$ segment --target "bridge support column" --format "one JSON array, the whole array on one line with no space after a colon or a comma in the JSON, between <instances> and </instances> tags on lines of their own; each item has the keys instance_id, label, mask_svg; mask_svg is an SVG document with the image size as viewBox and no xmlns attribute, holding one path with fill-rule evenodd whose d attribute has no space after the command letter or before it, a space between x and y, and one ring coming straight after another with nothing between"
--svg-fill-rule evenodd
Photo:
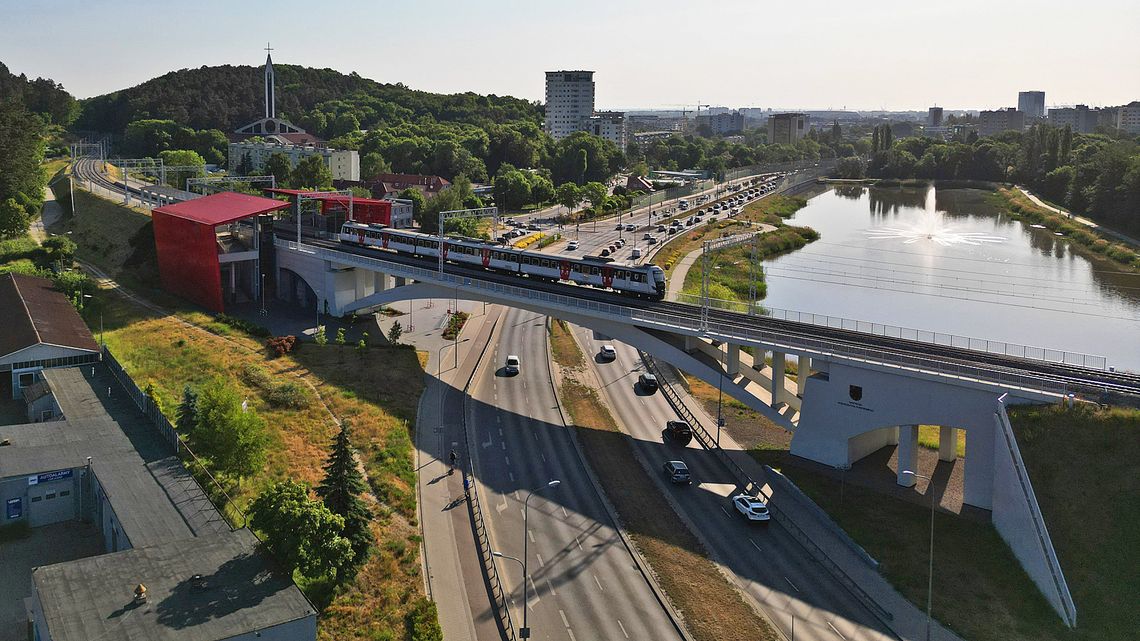
<instances>
[{"instance_id":1,"label":"bridge support column","mask_svg":"<svg viewBox=\"0 0 1140 641\"><path fill-rule=\"evenodd\" d=\"M939 441L939 461L955 461L957 454L957 429L952 427L944 426L940 426Z\"/></svg>"},{"instance_id":2,"label":"bridge support column","mask_svg":"<svg viewBox=\"0 0 1140 641\"><path fill-rule=\"evenodd\" d=\"M916 477L902 472L908 470L917 473L918 453L918 425L905 425L899 427L899 432L897 454L897 485L905 487L914 487L916 483Z\"/></svg>"},{"instance_id":3,"label":"bridge support column","mask_svg":"<svg viewBox=\"0 0 1140 641\"><path fill-rule=\"evenodd\" d=\"M804 394L807 379L811 374L811 357L804 355L799 355L797 365L797 379L796 392L798 397L802 398Z\"/></svg>"},{"instance_id":4,"label":"bridge support column","mask_svg":"<svg viewBox=\"0 0 1140 641\"><path fill-rule=\"evenodd\" d=\"M394 279L395 283L395 287L401 287L407 285L407 280L405 277L395 276Z\"/></svg>"},{"instance_id":5,"label":"bridge support column","mask_svg":"<svg viewBox=\"0 0 1140 641\"><path fill-rule=\"evenodd\" d=\"M771 390L772 404L774 406L782 402L785 395L785 391L784 387L785 381L785 371L786 357L784 353L776 351L772 351L772 386Z\"/></svg>"},{"instance_id":6,"label":"bridge support column","mask_svg":"<svg viewBox=\"0 0 1140 641\"><path fill-rule=\"evenodd\" d=\"M726 374L730 377L735 378L740 372L740 351L741 349L739 345L729 343L727 346L727 351Z\"/></svg>"},{"instance_id":7,"label":"bridge support column","mask_svg":"<svg viewBox=\"0 0 1140 641\"><path fill-rule=\"evenodd\" d=\"M693 336L689 335L684 335L684 349L686 353L692 354L697 348L697 341L701 340Z\"/></svg>"},{"instance_id":8,"label":"bridge support column","mask_svg":"<svg viewBox=\"0 0 1140 641\"><path fill-rule=\"evenodd\" d=\"M374 279L374 292L379 293L387 290L389 286L389 278L387 274L380 272L376 272Z\"/></svg>"}]
</instances>

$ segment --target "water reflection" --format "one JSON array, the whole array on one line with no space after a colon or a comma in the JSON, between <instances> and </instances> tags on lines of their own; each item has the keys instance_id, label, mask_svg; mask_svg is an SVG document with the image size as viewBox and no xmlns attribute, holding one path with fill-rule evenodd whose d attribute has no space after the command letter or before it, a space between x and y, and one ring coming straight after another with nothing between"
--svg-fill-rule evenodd
<instances>
[{"instance_id":1,"label":"water reflection","mask_svg":"<svg viewBox=\"0 0 1140 641\"><path fill-rule=\"evenodd\" d=\"M802 249L765 263L768 285L766 305L948 333L1107 356L1111 365L1140 370L1140 341L1134 340L1140 329L1140 275L1128 272L1046 230L1033 228L999 211L989 192L978 190L883 189L846 186L815 198L795 216L794 224L811 226L822 234L822 239ZM984 238L1003 242L965 242Z\"/></svg>"}]
</instances>

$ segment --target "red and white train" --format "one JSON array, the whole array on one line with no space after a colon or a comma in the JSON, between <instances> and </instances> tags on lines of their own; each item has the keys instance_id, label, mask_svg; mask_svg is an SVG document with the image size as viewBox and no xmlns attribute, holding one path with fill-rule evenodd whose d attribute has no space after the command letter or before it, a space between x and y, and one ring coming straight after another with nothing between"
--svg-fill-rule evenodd
<instances>
[{"instance_id":1,"label":"red and white train","mask_svg":"<svg viewBox=\"0 0 1140 641\"><path fill-rule=\"evenodd\" d=\"M575 258L517 249L488 241L451 237L443 239L443 259L454 263L479 266L491 271L511 274L551 282L570 282L581 285L610 290L626 295L655 300L663 300L666 292L666 278L663 270L655 265L625 265L605 258L589 257ZM339 242L420 257L439 258L439 237L414 231L348 221L341 227Z\"/></svg>"}]
</instances>

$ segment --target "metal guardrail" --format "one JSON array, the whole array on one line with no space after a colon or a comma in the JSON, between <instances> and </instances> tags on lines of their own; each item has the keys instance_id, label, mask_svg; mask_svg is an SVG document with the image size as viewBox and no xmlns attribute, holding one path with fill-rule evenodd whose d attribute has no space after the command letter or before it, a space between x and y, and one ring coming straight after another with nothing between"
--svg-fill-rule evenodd
<instances>
[{"instance_id":1,"label":"metal guardrail","mask_svg":"<svg viewBox=\"0 0 1140 641\"><path fill-rule=\"evenodd\" d=\"M247 516L237 505L218 481L208 470L205 465L181 438L173 426L152 399L142 390L137 385L113 355L108 347L103 346L103 361L137 407L149 420L167 444L171 446L176 456L184 463L191 462L225 500L218 510L225 519L227 515L227 506L241 517L240 525L236 522L229 522L231 527L244 527L247 521ZM207 498L211 495L199 484L199 488ZM198 482L191 472L191 478Z\"/></svg>"},{"instance_id":2,"label":"metal guardrail","mask_svg":"<svg viewBox=\"0 0 1140 641\"><path fill-rule=\"evenodd\" d=\"M657 364L652 356L644 352L639 352L648 370L657 376L661 390L670 404L690 425L703 448L715 454L720 462L737 478L739 484L745 491L764 498L776 522L787 530L798 543L877 617L885 621L893 621L893 614L885 609L866 592L805 533L795 522L776 506L772 504L770 495L763 490L763 486L754 480L721 449L714 438L690 409L673 387L673 382Z\"/></svg>"},{"instance_id":3,"label":"metal guardrail","mask_svg":"<svg viewBox=\"0 0 1140 641\"><path fill-rule=\"evenodd\" d=\"M1029 509L1038 545L1046 559L1050 574L1059 598L1066 624L1071 628L1075 628L1077 623L1077 611L1049 534L1022 457L1005 408L1007 393L998 398L998 407L995 417L1000 433L1013 461L1022 496Z\"/></svg>"},{"instance_id":4,"label":"metal guardrail","mask_svg":"<svg viewBox=\"0 0 1140 641\"><path fill-rule=\"evenodd\" d=\"M785 334L776 330L763 330L711 320L706 331L701 326L699 310L695 308L693 317L632 307L482 280L474 278L388 261L379 255L367 256L276 238L276 246L340 264L354 265L467 291L541 304L545 307L558 306L573 312L595 316L602 315L613 317L649 328L697 336L704 335L718 340L767 348L774 347L789 353L804 353L814 357L854 361L914 371L963 380L971 380L1031 391L1064 396L1069 389L1065 384L1033 375L996 372L991 368L944 361L921 356L892 353L885 355L881 348L840 345L830 340Z\"/></svg>"},{"instance_id":5,"label":"metal guardrail","mask_svg":"<svg viewBox=\"0 0 1140 641\"><path fill-rule=\"evenodd\" d=\"M754 315L830 328L847 330L873 335L965 349L1046 362L1084 367L1103 371L1107 369L1107 358L1102 356L957 335L821 314L776 308L758 304L754 306L744 301L732 301L721 299L709 299L709 306L716 309ZM676 302L698 306L702 303L700 295L682 293L677 296Z\"/></svg>"}]
</instances>

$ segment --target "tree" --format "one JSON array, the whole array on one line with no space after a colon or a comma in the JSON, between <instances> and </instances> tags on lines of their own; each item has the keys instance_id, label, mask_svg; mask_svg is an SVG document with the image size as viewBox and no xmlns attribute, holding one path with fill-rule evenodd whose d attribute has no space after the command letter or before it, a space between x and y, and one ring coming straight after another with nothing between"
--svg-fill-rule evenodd
<instances>
[{"instance_id":1,"label":"tree","mask_svg":"<svg viewBox=\"0 0 1140 641\"><path fill-rule=\"evenodd\" d=\"M565 182L557 187L555 191L555 200L561 205L567 208L567 215L571 214L582 200L581 190L574 182Z\"/></svg>"},{"instance_id":2,"label":"tree","mask_svg":"<svg viewBox=\"0 0 1140 641\"><path fill-rule=\"evenodd\" d=\"M292 170L292 166L288 157L280 153L273 153L266 161L263 168L262 173L274 176L277 187L282 187L289 183Z\"/></svg>"},{"instance_id":3,"label":"tree","mask_svg":"<svg viewBox=\"0 0 1140 641\"><path fill-rule=\"evenodd\" d=\"M291 574L294 569L309 579L327 576L351 565L354 553L350 541L341 535L345 528L344 518L334 513L320 502L310 499L308 485L287 480L272 485L256 497L249 508L251 526L264 534L263 546Z\"/></svg>"},{"instance_id":4,"label":"tree","mask_svg":"<svg viewBox=\"0 0 1140 641\"><path fill-rule=\"evenodd\" d=\"M30 217L26 209L13 198L8 198L0 203L0 238L13 238L27 235L30 225Z\"/></svg>"},{"instance_id":5,"label":"tree","mask_svg":"<svg viewBox=\"0 0 1140 641\"><path fill-rule=\"evenodd\" d=\"M387 334L387 339L391 345L395 345L399 344L399 340L403 333L403 329L399 321L395 321Z\"/></svg>"},{"instance_id":6,"label":"tree","mask_svg":"<svg viewBox=\"0 0 1140 641\"><path fill-rule=\"evenodd\" d=\"M603 204L608 194L607 186L599 182L589 182L582 187L582 194L585 200L589 202L592 208L597 209Z\"/></svg>"},{"instance_id":7,"label":"tree","mask_svg":"<svg viewBox=\"0 0 1140 641\"><path fill-rule=\"evenodd\" d=\"M323 157L319 155L311 155L302 159L292 171L290 175L290 183L297 188L326 189L331 188L333 176Z\"/></svg>"},{"instance_id":8,"label":"tree","mask_svg":"<svg viewBox=\"0 0 1140 641\"><path fill-rule=\"evenodd\" d=\"M46 260L50 263L54 263L58 262L66 265L70 265L78 246L68 236L51 236L43 241L42 246L44 250Z\"/></svg>"},{"instance_id":9,"label":"tree","mask_svg":"<svg viewBox=\"0 0 1140 641\"><path fill-rule=\"evenodd\" d=\"M184 385L182 400L177 410L176 421L176 429L183 434L188 436L194 431L197 421L198 394L188 385Z\"/></svg>"},{"instance_id":10,"label":"tree","mask_svg":"<svg viewBox=\"0 0 1140 641\"><path fill-rule=\"evenodd\" d=\"M194 431L195 443L199 444L218 469L238 477L246 477L260 470L265 465L267 437L264 421L251 409L245 408L236 391L221 378L206 384L199 394L198 402L197 423Z\"/></svg>"},{"instance_id":11,"label":"tree","mask_svg":"<svg viewBox=\"0 0 1140 641\"><path fill-rule=\"evenodd\" d=\"M425 233L437 233L439 214L444 211L452 211L482 206L474 196L470 180L462 175L458 175L449 187L444 189L427 201L418 222ZM459 233L466 236L474 236L474 220L466 218L467 222L459 221L449 221L448 231Z\"/></svg>"},{"instance_id":12,"label":"tree","mask_svg":"<svg viewBox=\"0 0 1140 641\"><path fill-rule=\"evenodd\" d=\"M363 180L370 180L383 173L391 173L392 169L390 164L386 162L382 156L376 152L370 152L361 157L360 162L360 174Z\"/></svg>"},{"instance_id":13,"label":"tree","mask_svg":"<svg viewBox=\"0 0 1140 641\"><path fill-rule=\"evenodd\" d=\"M346 343L346 334L344 328L338 328L335 337L335 343L339 346L344 346Z\"/></svg>"},{"instance_id":14,"label":"tree","mask_svg":"<svg viewBox=\"0 0 1140 641\"><path fill-rule=\"evenodd\" d=\"M508 163L503 163L500 167L499 171L494 180L493 186L496 203L505 210L518 210L531 201L531 185L528 176Z\"/></svg>"},{"instance_id":15,"label":"tree","mask_svg":"<svg viewBox=\"0 0 1140 641\"><path fill-rule=\"evenodd\" d=\"M318 325L314 334L314 342L319 346L323 346L327 345L328 341L326 330L324 325Z\"/></svg>"},{"instance_id":16,"label":"tree","mask_svg":"<svg viewBox=\"0 0 1140 641\"><path fill-rule=\"evenodd\" d=\"M866 166L863 160L857 157L846 157L839 160L836 166L836 173L840 178L847 179L860 179L865 176Z\"/></svg>"},{"instance_id":17,"label":"tree","mask_svg":"<svg viewBox=\"0 0 1140 641\"><path fill-rule=\"evenodd\" d=\"M534 173L527 174L530 181L530 199L532 203L539 204L545 203L551 201L554 197L554 187L550 179L545 176Z\"/></svg>"},{"instance_id":18,"label":"tree","mask_svg":"<svg viewBox=\"0 0 1140 641\"><path fill-rule=\"evenodd\" d=\"M831 130L831 142L834 144L838 144L842 139L842 130L836 118L833 122Z\"/></svg>"},{"instance_id":19,"label":"tree","mask_svg":"<svg viewBox=\"0 0 1140 641\"><path fill-rule=\"evenodd\" d=\"M206 161L198 152L191 150L167 150L158 154L166 167L183 167L187 169L171 170L166 171L166 183L178 189L185 189L187 179L204 175Z\"/></svg>"},{"instance_id":20,"label":"tree","mask_svg":"<svg viewBox=\"0 0 1140 641\"><path fill-rule=\"evenodd\" d=\"M236 168L236 174L240 176L251 176L254 170L251 157L249 153L243 153L241 158Z\"/></svg>"},{"instance_id":21,"label":"tree","mask_svg":"<svg viewBox=\"0 0 1140 641\"><path fill-rule=\"evenodd\" d=\"M349 540L353 551L352 563L359 567L366 559L374 538L368 526L372 515L360 495L368 490L359 469L350 440L350 427L348 421L343 421L324 466L325 477L315 491L329 511L344 518L343 537Z\"/></svg>"}]
</instances>

